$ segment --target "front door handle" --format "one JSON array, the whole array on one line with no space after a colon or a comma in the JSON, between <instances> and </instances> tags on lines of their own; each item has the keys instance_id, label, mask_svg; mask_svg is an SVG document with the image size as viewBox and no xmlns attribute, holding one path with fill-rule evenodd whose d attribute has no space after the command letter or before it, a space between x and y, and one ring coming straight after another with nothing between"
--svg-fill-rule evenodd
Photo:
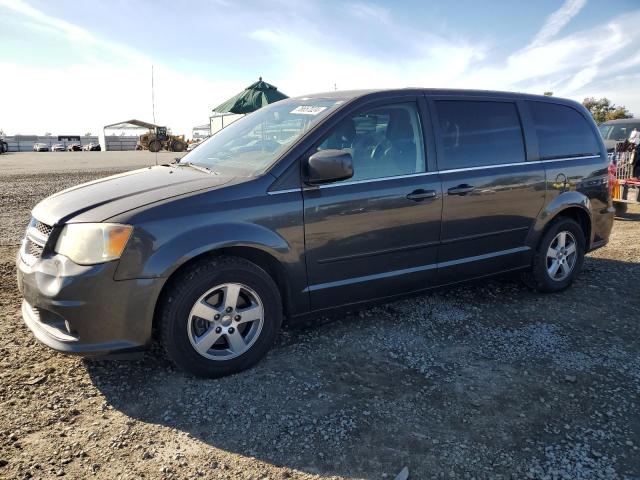
<instances>
[{"instance_id":1,"label":"front door handle","mask_svg":"<svg viewBox=\"0 0 640 480\"><path fill-rule=\"evenodd\" d=\"M418 189L406 195L406 198L411 200L418 201L422 201L428 199L432 199L436 198L437 192L433 190Z\"/></svg>"},{"instance_id":2,"label":"front door handle","mask_svg":"<svg viewBox=\"0 0 640 480\"><path fill-rule=\"evenodd\" d=\"M455 187L449 188L447 191L448 195L465 195L472 192L474 190L474 186L473 186L466 184L462 184Z\"/></svg>"}]
</instances>

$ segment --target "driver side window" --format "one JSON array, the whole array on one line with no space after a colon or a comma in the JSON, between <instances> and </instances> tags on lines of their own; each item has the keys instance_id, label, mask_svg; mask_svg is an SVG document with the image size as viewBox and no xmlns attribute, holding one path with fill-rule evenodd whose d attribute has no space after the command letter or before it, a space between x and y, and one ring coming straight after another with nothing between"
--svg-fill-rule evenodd
<instances>
[{"instance_id":1,"label":"driver side window","mask_svg":"<svg viewBox=\"0 0 640 480\"><path fill-rule=\"evenodd\" d=\"M353 160L354 175L349 181L366 180L425 172L425 157L420 120L416 103L408 102L382 106L362 111L348 117L335 126L316 150L336 149L349 152Z\"/></svg>"}]
</instances>

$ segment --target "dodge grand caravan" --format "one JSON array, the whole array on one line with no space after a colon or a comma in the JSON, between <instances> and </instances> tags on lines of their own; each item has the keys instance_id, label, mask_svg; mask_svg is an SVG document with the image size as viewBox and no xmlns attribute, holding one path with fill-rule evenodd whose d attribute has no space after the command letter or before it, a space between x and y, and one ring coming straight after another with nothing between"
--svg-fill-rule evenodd
<instances>
[{"instance_id":1,"label":"dodge grand caravan","mask_svg":"<svg viewBox=\"0 0 640 480\"><path fill-rule=\"evenodd\" d=\"M284 100L268 106L228 126L177 162L112 176L62 191L35 205L17 260L24 321L40 341L62 353L99 354L139 349L149 345L155 332L176 365L198 376L216 377L246 369L266 354L282 322L379 301L502 272L521 270L526 283L540 292L558 292L568 287L579 273L585 253L607 243L613 221L607 155L596 125L581 104L562 99L501 92L410 89L379 91L334 92Z\"/></svg>"}]
</instances>

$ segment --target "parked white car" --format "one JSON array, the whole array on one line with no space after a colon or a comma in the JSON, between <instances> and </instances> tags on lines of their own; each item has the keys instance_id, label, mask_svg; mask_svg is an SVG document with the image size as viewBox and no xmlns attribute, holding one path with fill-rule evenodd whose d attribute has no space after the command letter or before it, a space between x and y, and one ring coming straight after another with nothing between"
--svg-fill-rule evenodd
<instances>
[{"instance_id":1,"label":"parked white car","mask_svg":"<svg viewBox=\"0 0 640 480\"><path fill-rule=\"evenodd\" d=\"M90 142L90 143L83 145L82 148L83 151L101 151L101 147L99 143L94 142Z\"/></svg>"},{"instance_id":2,"label":"parked white car","mask_svg":"<svg viewBox=\"0 0 640 480\"><path fill-rule=\"evenodd\" d=\"M59 143L57 144L52 145L51 150L52 151L65 151L65 146L62 144Z\"/></svg>"},{"instance_id":3,"label":"parked white car","mask_svg":"<svg viewBox=\"0 0 640 480\"><path fill-rule=\"evenodd\" d=\"M47 144L43 143L34 143L33 146L33 150L37 152L48 151L49 151L49 147Z\"/></svg>"}]
</instances>

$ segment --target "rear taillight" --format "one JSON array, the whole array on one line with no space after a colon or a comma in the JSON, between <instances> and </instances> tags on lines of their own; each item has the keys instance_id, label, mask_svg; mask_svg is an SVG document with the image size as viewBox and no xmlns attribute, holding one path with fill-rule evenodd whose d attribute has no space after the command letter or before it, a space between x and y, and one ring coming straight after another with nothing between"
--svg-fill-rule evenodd
<instances>
[{"instance_id":1,"label":"rear taillight","mask_svg":"<svg viewBox=\"0 0 640 480\"><path fill-rule=\"evenodd\" d=\"M617 180L616 175L616 171L615 156L612 156L608 167L608 186L609 196L612 197Z\"/></svg>"}]
</instances>

